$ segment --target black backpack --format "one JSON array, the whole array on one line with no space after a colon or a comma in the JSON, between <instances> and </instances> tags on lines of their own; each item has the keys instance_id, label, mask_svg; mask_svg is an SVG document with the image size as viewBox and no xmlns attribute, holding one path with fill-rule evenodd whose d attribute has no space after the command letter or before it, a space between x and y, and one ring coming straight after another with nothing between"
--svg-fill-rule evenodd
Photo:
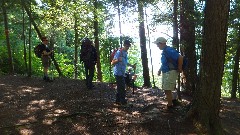
<instances>
[{"instance_id":1,"label":"black backpack","mask_svg":"<svg viewBox=\"0 0 240 135\"><path fill-rule=\"evenodd\" d=\"M97 56L95 47L90 44L92 44L90 40L87 38L82 42L80 56L80 61L85 62L91 63L95 63L97 60Z\"/></svg>"},{"instance_id":2,"label":"black backpack","mask_svg":"<svg viewBox=\"0 0 240 135\"><path fill-rule=\"evenodd\" d=\"M42 48L42 44L38 44L38 45L34 47L34 51L35 55L39 58L41 58L43 49Z\"/></svg>"}]
</instances>

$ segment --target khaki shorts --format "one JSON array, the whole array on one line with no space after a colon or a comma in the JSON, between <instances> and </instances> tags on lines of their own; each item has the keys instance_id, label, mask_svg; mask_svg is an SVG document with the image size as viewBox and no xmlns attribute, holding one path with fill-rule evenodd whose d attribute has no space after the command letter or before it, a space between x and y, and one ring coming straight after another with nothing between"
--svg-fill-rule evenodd
<instances>
[{"instance_id":1,"label":"khaki shorts","mask_svg":"<svg viewBox=\"0 0 240 135\"><path fill-rule=\"evenodd\" d=\"M49 56L42 56L41 58L42 62L42 66L45 68L48 68L50 66L51 60Z\"/></svg>"},{"instance_id":2,"label":"khaki shorts","mask_svg":"<svg viewBox=\"0 0 240 135\"><path fill-rule=\"evenodd\" d=\"M178 73L179 74L177 70L172 70L168 72L162 74L162 89L165 90L174 90L176 85L176 81L178 77Z\"/></svg>"}]
</instances>

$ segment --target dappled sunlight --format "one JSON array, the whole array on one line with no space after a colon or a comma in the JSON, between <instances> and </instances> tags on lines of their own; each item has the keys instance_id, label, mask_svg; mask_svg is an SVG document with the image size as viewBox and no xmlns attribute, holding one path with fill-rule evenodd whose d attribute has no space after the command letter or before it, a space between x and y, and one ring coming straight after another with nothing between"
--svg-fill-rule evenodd
<instances>
[{"instance_id":1,"label":"dappled sunlight","mask_svg":"<svg viewBox=\"0 0 240 135\"><path fill-rule=\"evenodd\" d=\"M113 108L111 109L107 109L107 111L114 113L119 113L123 112L123 111L117 108Z\"/></svg>"},{"instance_id":2,"label":"dappled sunlight","mask_svg":"<svg viewBox=\"0 0 240 135\"><path fill-rule=\"evenodd\" d=\"M28 104L26 109L27 111L26 113L36 112L36 111L49 109L53 107L54 107L54 103L57 101L53 100L50 100L48 101L43 99L41 100L36 100L30 101L29 106Z\"/></svg>"},{"instance_id":3,"label":"dappled sunlight","mask_svg":"<svg viewBox=\"0 0 240 135\"><path fill-rule=\"evenodd\" d=\"M56 121L52 119L44 119L42 122L43 124L48 125L52 125L53 121L54 122Z\"/></svg>"},{"instance_id":4,"label":"dappled sunlight","mask_svg":"<svg viewBox=\"0 0 240 135\"><path fill-rule=\"evenodd\" d=\"M70 113L66 110L62 109L56 109L54 112L54 116L59 116L64 114L68 114Z\"/></svg>"},{"instance_id":5,"label":"dappled sunlight","mask_svg":"<svg viewBox=\"0 0 240 135\"><path fill-rule=\"evenodd\" d=\"M16 89L20 89L18 90L18 94L24 95L22 94L35 94L40 93L38 92L44 88L33 87L27 86L20 86Z\"/></svg>"},{"instance_id":6,"label":"dappled sunlight","mask_svg":"<svg viewBox=\"0 0 240 135\"><path fill-rule=\"evenodd\" d=\"M33 135L35 133L30 129L20 129L19 134L22 135Z\"/></svg>"},{"instance_id":7,"label":"dappled sunlight","mask_svg":"<svg viewBox=\"0 0 240 135\"><path fill-rule=\"evenodd\" d=\"M84 135L90 135L90 133L87 133L88 128L84 125L78 123L73 125L73 130L76 131L80 132L84 132Z\"/></svg>"},{"instance_id":8,"label":"dappled sunlight","mask_svg":"<svg viewBox=\"0 0 240 135\"><path fill-rule=\"evenodd\" d=\"M26 123L36 122L37 120L35 116L32 116L28 117L29 118L19 120L19 123L18 121L17 125L28 124Z\"/></svg>"}]
</instances>

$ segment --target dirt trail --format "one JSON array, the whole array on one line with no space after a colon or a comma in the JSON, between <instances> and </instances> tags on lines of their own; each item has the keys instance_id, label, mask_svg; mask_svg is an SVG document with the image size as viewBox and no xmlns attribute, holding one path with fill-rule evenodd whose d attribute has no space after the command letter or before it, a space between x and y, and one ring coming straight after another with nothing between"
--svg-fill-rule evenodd
<instances>
[{"instance_id":1,"label":"dirt trail","mask_svg":"<svg viewBox=\"0 0 240 135\"><path fill-rule=\"evenodd\" d=\"M180 135L196 134L191 121L184 120L184 106L181 107L172 112L169 112L164 108L166 104L162 91L158 89L136 89L134 96L131 91L127 91L127 96L130 106L118 106L114 104L116 91L114 88L110 88L107 83L95 83L96 89L91 90L87 90L83 81L79 80L61 79L56 79L51 83L46 83L39 78L31 78L20 76L0 76L0 135L16 134L53 135L107 135L130 135ZM222 104L221 116L226 134L232 135L236 135L240 134L239 128L240 126L240 106L238 101L223 99ZM187 104L188 100L183 100L183 104Z\"/></svg>"}]
</instances>

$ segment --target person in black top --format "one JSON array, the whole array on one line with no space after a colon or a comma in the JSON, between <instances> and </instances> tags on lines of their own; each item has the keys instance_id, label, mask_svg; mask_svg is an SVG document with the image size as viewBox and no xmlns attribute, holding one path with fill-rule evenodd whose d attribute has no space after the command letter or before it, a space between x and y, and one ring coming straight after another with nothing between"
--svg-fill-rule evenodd
<instances>
[{"instance_id":1,"label":"person in black top","mask_svg":"<svg viewBox=\"0 0 240 135\"><path fill-rule=\"evenodd\" d=\"M41 40L42 40L41 47L41 53L42 51L41 59L43 67L44 76L43 78L46 82L50 82L53 80L50 80L48 74L48 70L50 66L51 62L51 56L53 51L51 51L48 47L48 41L47 37L42 37Z\"/></svg>"},{"instance_id":2,"label":"person in black top","mask_svg":"<svg viewBox=\"0 0 240 135\"><path fill-rule=\"evenodd\" d=\"M80 62L83 62L84 64L86 79L86 84L88 89L92 89L94 86L92 82L93 80L95 67L97 60L97 55L96 48L92 45L92 41L90 39L86 38L82 40L81 50L80 55Z\"/></svg>"}]
</instances>

